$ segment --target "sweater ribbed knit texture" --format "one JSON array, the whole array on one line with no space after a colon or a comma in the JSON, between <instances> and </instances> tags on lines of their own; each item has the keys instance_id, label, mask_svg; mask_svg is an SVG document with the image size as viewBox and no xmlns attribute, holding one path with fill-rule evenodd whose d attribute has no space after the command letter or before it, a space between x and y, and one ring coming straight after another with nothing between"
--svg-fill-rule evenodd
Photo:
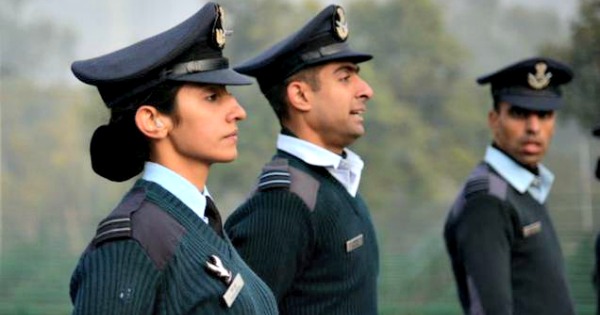
<instances>
[{"instance_id":1,"label":"sweater ribbed knit texture","mask_svg":"<svg viewBox=\"0 0 600 315\"><path fill-rule=\"evenodd\" d=\"M295 157L280 151L277 156L288 160L289 166L307 174L318 181L319 186L314 209L310 209L299 195L285 188L271 189L257 192L243 204L229 217L225 227L239 253L251 267L271 288L276 296L281 314L300 315L316 315L320 314L335 315L377 315L377 280L379 269L379 257L376 237L367 206L359 195L352 197L339 182L323 168L308 165ZM355 249L347 251L347 242L361 234L365 243Z\"/></svg>"},{"instance_id":2,"label":"sweater ribbed knit texture","mask_svg":"<svg viewBox=\"0 0 600 315\"><path fill-rule=\"evenodd\" d=\"M248 267L238 255L227 237L221 238L189 208L173 195L155 183L139 180L134 187L145 189L147 201L157 206L164 211L185 229L164 266L158 266L145 249L154 244L144 244L133 238L109 241L97 247L90 245L81 258L71 279L71 296L74 306L73 314L250 314L254 315L277 314L276 303L270 290ZM222 261L224 266L235 275L240 273L245 284L230 309L226 306L222 298L228 286L205 267L210 255L217 255ZM144 215L144 207L136 211L135 215ZM136 229L135 220L132 228ZM163 233L158 229L155 233Z\"/></svg>"},{"instance_id":3,"label":"sweater ribbed knit texture","mask_svg":"<svg viewBox=\"0 0 600 315\"><path fill-rule=\"evenodd\" d=\"M453 206L447 221L444 234L447 247L451 260L461 302L465 314L564 315L575 314L566 278L561 248L547 209L526 192L521 194L510 185L486 164L482 163L472 174Z\"/></svg>"}]
</instances>

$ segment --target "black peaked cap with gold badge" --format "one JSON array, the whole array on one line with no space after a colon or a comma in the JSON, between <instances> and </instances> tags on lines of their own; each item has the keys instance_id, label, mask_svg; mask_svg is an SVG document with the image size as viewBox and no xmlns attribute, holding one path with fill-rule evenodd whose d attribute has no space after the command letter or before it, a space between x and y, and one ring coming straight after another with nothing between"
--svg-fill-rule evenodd
<instances>
[{"instance_id":1,"label":"black peaked cap with gold badge","mask_svg":"<svg viewBox=\"0 0 600 315\"><path fill-rule=\"evenodd\" d=\"M350 47L347 42L349 31L344 9L340 6L330 5L306 23L301 29L269 48L259 55L235 67L236 71L256 78L263 94L267 93L272 86L279 84L292 75L305 68L333 61L345 60L358 63L372 59L371 55L354 51Z\"/></svg>"},{"instance_id":2,"label":"black peaked cap with gold badge","mask_svg":"<svg viewBox=\"0 0 600 315\"><path fill-rule=\"evenodd\" d=\"M166 31L109 54L86 60L77 61L72 64L72 70L75 76L84 83L97 86L100 94L108 107L118 106L127 99L169 80L175 81L225 85L241 85L252 84L250 79L230 69L228 59L222 56L226 33L223 24L224 11L219 5L209 2L196 13L188 19Z\"/></svg>"},{"instance_id":3,"label":"black peaked cap with gold badge","mask_svg":"<svg viewBox=\"0 0 600 315\"><path fill-rule=\"evenodd\" d=\"M477 79L477 83L482 85L490 83L492 95L496 101L504 101L516 106L532 110L558 110L562 105L562 93L560 86L571 81L573 77L573 73L570 67L553 59L541 57L537 57L520 61L488 75L483 76Z\"/></svg>"}]
</instances>

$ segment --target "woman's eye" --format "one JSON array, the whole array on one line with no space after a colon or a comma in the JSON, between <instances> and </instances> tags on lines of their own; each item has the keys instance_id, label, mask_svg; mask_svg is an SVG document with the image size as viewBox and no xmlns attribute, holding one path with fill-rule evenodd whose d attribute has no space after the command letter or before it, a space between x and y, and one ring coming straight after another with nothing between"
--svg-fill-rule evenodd
<instances>
[{"instance_id":1,"label":"woman's eye","mask_svg":"<svg viewBox=\"0 0 600 315\"><path fill-rule=\"evenodd\" d=\"M218 97L219 96L215 93L208 95L206 98L207 101L216 101Z\"/></svg>"}]
</instances>

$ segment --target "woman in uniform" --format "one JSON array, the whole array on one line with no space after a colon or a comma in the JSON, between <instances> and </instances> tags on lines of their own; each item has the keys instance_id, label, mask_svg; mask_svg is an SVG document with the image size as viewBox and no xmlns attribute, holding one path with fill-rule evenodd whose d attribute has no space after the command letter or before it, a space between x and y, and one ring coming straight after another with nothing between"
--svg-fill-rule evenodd
<instances>
[{"instance_id":1,"label":"woman in uniform","mask_svg":"<svg viewBox=\"0 0 600 315\"><path fill-rule=\"evenodd\" d=\"M226 32L223 28L223 10L218 4L209 3L190 18L169 30L107 55L72 63L73 74L82 82L96 86L111 115L109 123L98 127L92 137L90 147L92 167L96 173L110 180L121 182L143 173L115 209L99 224L95 236L81 257L71 279L70 294L76 314L277 314L276 303L270 290L243 262L223 232L220 216L205 186L211 164L233 161L237 155L238 122L246 117L245 112L225 86L250 84L249 79L231 70L227 59L222 56Z\"/></svg>"}]
</instances>

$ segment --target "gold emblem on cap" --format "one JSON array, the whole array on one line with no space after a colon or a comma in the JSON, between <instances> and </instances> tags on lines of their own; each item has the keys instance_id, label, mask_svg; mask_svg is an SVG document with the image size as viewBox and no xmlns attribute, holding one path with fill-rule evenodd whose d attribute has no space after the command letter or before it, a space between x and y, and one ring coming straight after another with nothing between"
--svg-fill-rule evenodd
<instances>
[{"instance_id":1,"label":"gold emblem on cap","mask_svg":"<svg viewBox=\"0 0 600 315\"><path fill-rule=\"evenodd\" d=\"M216 18L213 30L213 39L214 43L217 47L221 49L225 46L226 40L226 32L223 27L224 13L225 15L224 10L221 6L217 5L217 18Z\"/></svg>"},{"instance_id":2,"label":"gold emblem on cap","mask_svg":"<svg viewBox=\"0 0 600 315\"><path fill-rule=\"evenodd\" d=\"M528 74L528 82L530 86L534 89L539 90L545 88L550 84L550 80L552 77L552 73L546 72L548 67L547 67L546 63L540 62L535 65L535 69L536 71L535 75L531 73Z\"/></svg>"},{"instance_id":3,"label":"gold emblem on cap","mask_svg":"<svg viewBox=\"0 0 600 315\"><path fill-rule=\"evenodd\" d=\"M346 18L344 9L341 7L337 7L334 17L334 27L336 36L341 40L344 41L347 39L349 32L348 26Z\"/></svg>"}]
</instances>

